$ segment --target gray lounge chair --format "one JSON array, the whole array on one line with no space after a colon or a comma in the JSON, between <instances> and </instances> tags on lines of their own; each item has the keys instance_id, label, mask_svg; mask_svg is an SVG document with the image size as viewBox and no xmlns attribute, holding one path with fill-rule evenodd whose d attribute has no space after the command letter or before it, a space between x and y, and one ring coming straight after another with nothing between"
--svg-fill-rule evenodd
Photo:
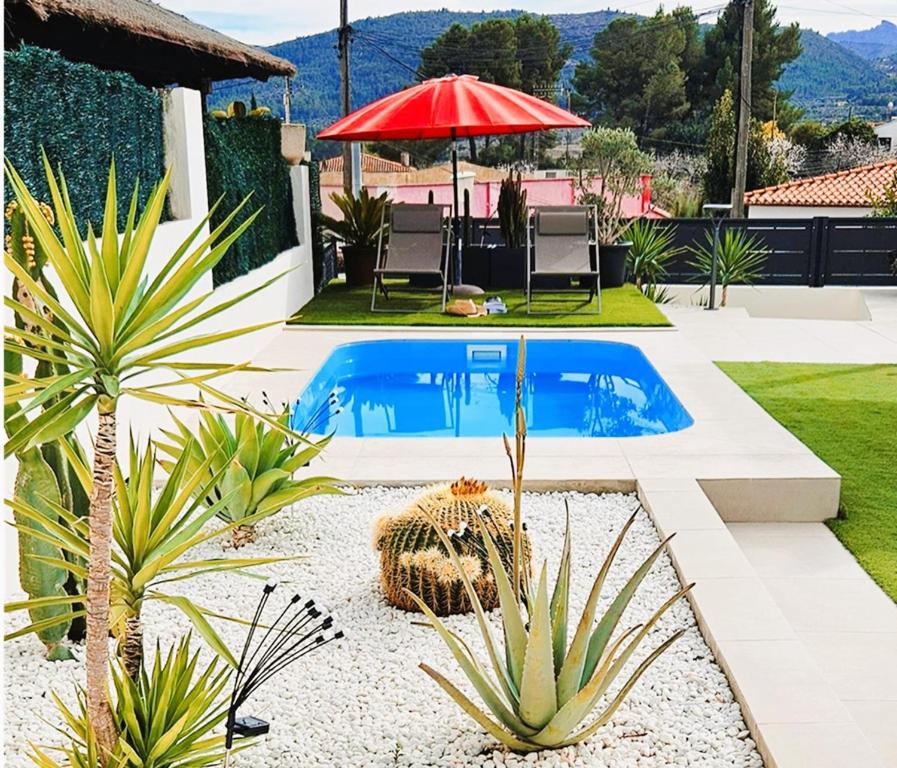
<instances>
[{"instance_id":1,"label":"gray lounge chair","mask_svg":"<svg viewBox=\"0 0 897 768\"><path fill-rule=\"evenodd\" d=\"M377 308L376 299L379 291L388 300L390 291L384 279L393 277L433 276L438 278L442 294L441 311L445 310L448 288L448 280L450 239L446 207L441 205L409 204L394 204L389 207L388 240L384 247L382 231L378 241L377 263L374 272L374 284L372 293L371 312L398 312L415 310L387 309Z\"/></svg>"},{"instance_id":2,"label":"gray lounge chair","mask_svg":"<svg viewBox=\"0 0 897 768\"><path fill-rule=\"evenodd\" d=\"M601 313L600 274L598 264L598 247L593 233L597 233L597 208L593 206L546 206L533 209L532 224L527 227L527 314L536 314L531 309L534 278L553 277L579 278L581 288L552 289L552 293L588 291L587 306L597 295L597 313ZM594 245L594 263L591 253Z\"/></svg>"}]
</instances>

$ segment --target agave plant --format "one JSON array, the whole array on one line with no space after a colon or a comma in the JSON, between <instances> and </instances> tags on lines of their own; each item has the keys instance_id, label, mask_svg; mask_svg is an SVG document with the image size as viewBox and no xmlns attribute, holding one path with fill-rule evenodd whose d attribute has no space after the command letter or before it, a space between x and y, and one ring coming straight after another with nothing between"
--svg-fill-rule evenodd
<instances>
[{"instance_id":1,"label":"agave plant","mask_svg":"<svg viewBox=\"0 0 897 768\"><path fill-rule=\"evenodd\" d=\"M724 308L727 304L728 286L735 284L750 284L761 276L768 250L755 236L748 236L745 231L737 229L725 229L720 240L717 265L717 281L722 289L720 306ZM709 282L712 266L714 245L713 234L706 232L706 243L690 248L695 260L688 263L698 269L705 285Z\"/></svg>"},{"instance_id":2,"label":"agave plant","mask_svg":"<svg viewBox=\"0 0 897 768\"><path fill-rule=\"evenodd\" d=\"M646 655L602 710L589 719L621 671L665 612L690 590L692 584L680 590L657 609L648 621L614 635L629 602L670 539L663 541L636 570L596 622L597 607L606 576L636 515L629 519L617 537L595 579L573 636L568 646L571 549L569 517L556 583L550 591L545 563L535 584L519 570L514 570L514 584L525 584L519 594L501 563L499 553L487 530L483 537L499 595L504 649L494 638L487 618L450 537L435 526L473 605L492 671L492 675L459 636L447 628L421 599L414 597L491 713L492 718L444 676L423 662L420 666L456 703L493 737L514 751L531 752L577 744L606 724L644 672L685 630L677 631ZM525 424L520 394L523 376L524 343L521 338L518 369L517 450L514 458L507 437L504 442L511 462L515 496L515 527L519 527L522 468L525 451Z\"/></svg>"},{"instance_id":3,"label":"agave plant","mask_svg":"<svg viewBox=\"0 0 897 768\"><path fill-rule=\"evenodd\" d=\"M53 272L54 291L45 287L14 259L6 255L5 265L26 292L46 308L39 313L17 297L6 299L9 308L41 331L39 345L29 346L32 331L9 327L4 350L69 370L64 374L40 374L6 387L6 404L19 403L25 415L55 400L31 420L20 423L5 444L5 457L72 433L93 411L98 415L89 506L90 548L87 571L86 659L87 703L99 746L107 752L117 736L108 697L110 578L113 480L117 443L118 401L125 396L167 405L199 405L173 395L169 387L186 383L212 391L208 380L246 366L189 362L183 354L275 324L265 323L213 333L197 333L192 329L264 287L256 286L243 294L200 310L212 292L186 299L201 278L211 271L257 214L233 226L241 206L208 232L209 213L157 269L149 267L150 248L166 201L171 171L154 187L140 216L136 186L130 204L123 233L119 233L115 165L110 167L100 241L90 225L81 233L62 172L56 175L43 157L58 235L23 180L7 161L6 176L33 238ZM232 408L246 407L221 393L214 393Z\"/></svg>"},{"instance_id":4,"label":"agave plant","mask_svg":"<svg viewBox=\"0 0 897 768\"><path fill-rule=\"evenodd\" d=\"M142 609L146 600L161 600L180 609L217 654L234 667L236 661L207 619L211 612L184 596L168 594L160 588L164 585L212 572L233 571L279 562L288 558L232 558L190 559L187 553L201 543L231 531L233 524L210 530L204 527L231 499L235 492L206 508L201 500L211 492L219 478L208 474L213 457L194 467L187 452L174 465L160 490L153 490L153 469L157 461L155 448L150 444L141 454L132 439L126 475L117 464L114 473L116 493L113 505L113 531L115 546L112 556L111 604L109 614L109 631L117 640L124 671L136 679L143 657L143 634ZM32 533L70 555L60 566L80 577L86 576L82 563L89 554L89 524L56 503L35 506L17 498L7 502L24 521L21 525L33 524L43 532ZM6 611L29 609L39 606L84 603L83 593L61 598L28 600L6 604ZM89 469L70 453L71 460L87 490L92 486ZM8 635L8 639L41 630L48 621L33 623ZM70 615L57 618L61 622L84 611L73 611Z\"/></svg>"},{"instance_id":5,"label":"agave plant","mask_svg":"<svg viewBox=\"0 0 897 768\"><path fill-rule=\"evenodd\" d=\"M152 671L142 668L135 680L123 670L113 668L114 716L119 735L109 754L101 754L87 710L85 695L80 691L76 709L69 708L54 693L53 697L65 722L70 743L61 749L63 760L59 761L50 755L48 748L32 745L31 761L40 768L122 768L136 766L147 768L197 768L222 764L226 754L224 734L213 732L227 717L228 700L224 692L231 672L215 658L205 669L198 670L198 653L190 653L190 637L187 636L163 655L157 643ZM250 742L237 745L236 750L246 749Z\"/></svg>"},{"instance_id":6,"label":"agave plant","mask_svg":"<svg viewBox=\"0 0 897 768\"><path fill-rule=\"evenodd\" d=\"M293 474L317 457L329 441L329 437L316 441L289 431L289 410L285 408L275 420L277 427L273 428L263 420L244 413L237 413L233 418L233 428L225 415L208 411L200 412L197 440L192 439L194 431L173 415L176 430L162 430L171 443L160 443L158 448L172 459L159 462L168 471L172 471L178 462L186 462L191 475L201 473L209 484L194 486L193 493L232 526L232 544L237 548L255 539L254 525L257 521L309 496L328 493L341 493L332 477L293 478Z\"/></svg>"}]
</instances>

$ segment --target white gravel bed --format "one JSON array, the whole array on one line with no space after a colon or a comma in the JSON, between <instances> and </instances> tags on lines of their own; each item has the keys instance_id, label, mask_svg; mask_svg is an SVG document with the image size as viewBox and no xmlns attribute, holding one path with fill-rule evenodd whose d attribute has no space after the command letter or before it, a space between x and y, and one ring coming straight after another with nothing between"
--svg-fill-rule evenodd
<instances>
[{"instance_id":1,"label":"white gravel bed","mask_svg":"<svg viewBox=\"0 0 897 768\"><path fill-rule=\"evenodd\" d=\"M308 558L262 569L284 581L269 602L268 614L278 610L295 590L332 610L336 627L344 630L347 638L299 661L255 695L241 714L254 714L271 722L271 733L232 761L234 768L269 766L307 768L416 766L573 766L585 768L656 768L672 766L763 768L726 679L699 633L688 602L682 599L653 630L637 660L679 626L689 630L645 674L609 724L582 745L520 757L503 750L469 718L417 666L424 660L474 695L436 632L411 623L421 618L391 608L379 594L377 554L371 549L371 522L384 510L403 506L420 491L412 488L368 488L350 496L313 498L260 524L258 541L239 552L246 556L307 554ZM571 605L574 627L591 583L613 538L638 504L635 496L618 494L525 494L524 509L538 564L545 558L554 574L563 541L565 497L570 503L573 549ZM59 743L52 724L60 722L47 691L54 690L71 702L74 682L84 680L79 661L53 663L43 660L40 642L28 636L5 644L5 753L8 765L26 765L27 740L43 744ZM212 610L248 618L253 613L261 582L229 573L177 583L178 590ZM657 534L647 515L641 510L609 576L604 605L657 543ZM680 584L665 554L647 576L623 620L626 626L645 620ZM170 642L188 629L188 622L175 609L151 601L144 608L147 644ZM481 654L483 650L472 616L451 617L447 622ZM235 651L241 648L245 629L220 621L216 625ZM220 555L222 544L214 541L202 545L200 555ZM7 624L20 625L24 618L14 615Z\"/></svg>"}]
</instances>

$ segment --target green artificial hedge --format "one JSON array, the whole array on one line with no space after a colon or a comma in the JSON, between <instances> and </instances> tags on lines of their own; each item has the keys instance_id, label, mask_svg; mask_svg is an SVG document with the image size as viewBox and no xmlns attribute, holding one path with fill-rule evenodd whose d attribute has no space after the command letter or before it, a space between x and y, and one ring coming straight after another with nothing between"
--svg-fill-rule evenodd
<instances>
[{"instance_id":1,"label":"green artificial hedge","mask_svg":"<svg viewBox=\"0 0 897 768\"><path fill-rule=\"evenodd\" d=\"M97 230L102 220L110 159L115 157L118 185L119 225L123 227L134 182L140 178L140 205L146 201L151 187L164 173L162 100L160 94L137 83L129 74L102 70L88 64L71 62L57 52L32 46L4 52L5 124L4 129L5 153L39 200L50 201L40 151L42 145L55 169L61 165L82 232L89 220ZM8 185L4 186L4 205L13 196Z\"/></svg>"},{"instance_id":2,"label":"green artificial hedge","mask_svg":"<svg viewBox=\"0 0 897 768\"><path fill-rule=\"evenodd\" d=\"M210 204L223 198L211 219L212 226L218 226L247 194L253 193L245 213L261 208L261 213L250 228L236 241L213 271L213 283L219 286L271 261L277 254L298 244L289 175L289 167L281 153L280 122L272 118L241 118L219 119L207 115L204 125L208 195Z\"/></svg>"},{"instance_id":3,"label":"green artificial hedge","mask_svg":"<svg viewBox=\"0 0 897 768\"><path fill-rule=\"evenodd\" d=\"M327 249L325 245L321 218L322 214L322 203L320 189L320 167L318 162L308 162L309 176L310 206L312 230L312 243L313 277L316 294L323 290L336 275L335 253L333 248Z\"/></svg>"}]
</instances>

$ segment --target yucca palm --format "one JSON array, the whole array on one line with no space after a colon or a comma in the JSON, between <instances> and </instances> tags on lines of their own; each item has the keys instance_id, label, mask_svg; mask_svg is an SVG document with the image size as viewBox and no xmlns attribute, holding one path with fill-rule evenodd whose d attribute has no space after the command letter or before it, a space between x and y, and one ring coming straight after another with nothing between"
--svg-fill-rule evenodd
<instances>
[{"instance_id":1,"label":"yucca palm","mask_svg":"<svg viewBox=\"0 0 897 768\"><path fill-rule=\"evenodd\" d=\"M83 692L79 694L77 707L69 708L54 694L53 698L63 717L70 743L61 749L65 761L59 762L44 748L32 744L31 761L41 768L188 768L221 765L226 753L224 734L213 732L227 717L228 701L224 691L230 676L229 670L216 659L203 669L198 666L198 653L190 653L190 637L187 636L163 655L157 643L151 672L143 668L137 678L131 678L123 669L113 668L113 686L115 693L115 723L120 732L110 751L104 756L96 741ZM249 743L236 746L235 752L244 749Z\"/></svg>"},{"instance_id":2,"label":"yucca palm","mask_svg":"<svg viewBox=\"0 0 897 768\"><path fill-rule=\"evenodd\" d=\"M720 240L717 265L717 280L722 289L720 307L727 306L728 287L733 284L750 284L761 276L768 250L756 236L749 236L744 230L734 229L725 229ZM689 264L698 269L705 285L709 281L712 267L714 243L713 234L706 232L706 243L690 248L694 258Z\"/></svg>"},{"instance_id":3,"label":"yucca palm","mask_svg":"<svg viewBox=\"0 0 897 768\"><path fill-rule=\"evenodd\" d=\"M57 294L69 298L69 309L13 259L5 258L6 267L29 293L46 306L47 314L35 313L16 298L6 298L6 305L43 331L42 348L29 346L30 331L7 327L6 349L32 359L68 366L69 374L18 378L6 387L6 401L21 402L23 413L30 413L54 397L58 400L9 437L4 450L6 456L70 433L94 410L100 419L95 439L89 517L91 549L87 572L87 704L100 748L110 750L117 731L107 699L109 599L112 529L111 503L116 449L116 416L119 399L127 395L151 403L196 405L165 391L172 386L185 383L205 387L209 379L240 367L225 364L182 362L181 354L265 327L270 323L214 333L190 335L189 330L265 286L261 286L205 310L199 309L212 293L188 299L191 290L221 259L238 236L252 223L256 213L232 227L242 204L207 235L207 216L157 270L151 272L147 260L168 192L171 171L154 187L142 212L138 216L136 187L129 206L124 231L119 239L115 165L110 168L100 241L88 223L85 242L80 233L62 172L57 178L44 155L44 167L60 236L51 226L15 168L7 161L6 176L35 240L45 252ZM144 374L154 374L155 381L148 384Z\"/></svg>"},{"instance_id":4,"label":"yucca palm","mask_svg":"<svg viewBox=\"0 0 897 768\"><path fill-rule=\"evenodd\" d=\"M674 246L675 226L662 228L652 221L643 218L635 220L629 229L627 236L631 243L627 258L629 272L637 288L644 291L653 291L655 286L667 276L667 265L670 260L684 252L685 248Z\"/></svg>"},{"instance_id":5,"label":"yucca palm","mask_svg":"<svg viewBox=\"0 0 897 768\"><path fill-rule=\"evenodd\" d=\"M181 595L171 595L160 589L163 585L214 572L240 570L282 561L283 557L190 559L189 552L199 544L230 532L236 523L210 530L203 526L232 501L233 493L206 507L202 503L220 479L220 475L209 475L212 456L194 467L186 455L171 465L169 474L159 491L153 489L153 470L157 463L156 449L150 443L141 454L132 439L125 473L117 463L114 472L116 492L113 501L113 538L110 631L118 641L124 669L135 680L143 660L143 634L142 609L146 600L160 600L173 605L183 612L216 653L232 665L236 663L227 647L206 619L212 612ZM89 550L89 527L87 521L74 515L59 504L34 505L19 497L6 501L24 522L16 525L28 531L38 529L33 535L61 550L70 557L60 566L82 579L86 575L80 563L86 560ZM83 604L85 597L79 594L54 599L27 600L7 604L6 611L29 609L39 606ZM89 492L91 480L89 469L70 453L71 463ZM8 635L8 640L48 626L48 620L31 624ZM56 621L66 621L76 616L79 611L56 617Z\"/></svg>"}]
</instances>

